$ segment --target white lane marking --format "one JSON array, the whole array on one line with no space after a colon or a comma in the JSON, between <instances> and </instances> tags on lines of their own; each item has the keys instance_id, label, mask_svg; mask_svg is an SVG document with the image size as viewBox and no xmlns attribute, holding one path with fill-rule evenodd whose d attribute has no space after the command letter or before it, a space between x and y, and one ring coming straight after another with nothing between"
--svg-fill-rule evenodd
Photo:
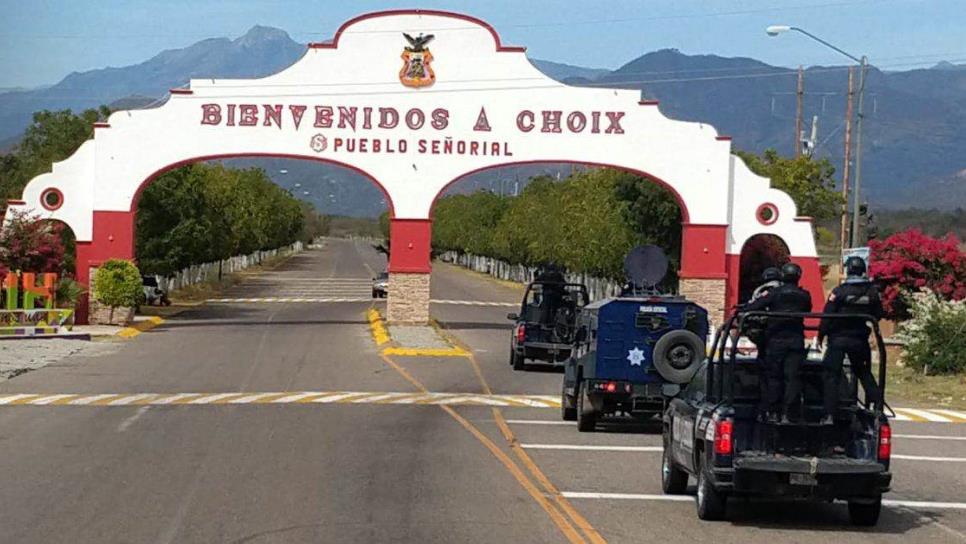
<instances>
[{"instance_id":1,"label":"white lane marking","mask_svg":"<svg viewBox=\"0 0 966 544\"><path fill-rule=\"evenodd\" d=\"M958 411L947 409L934 409L933 411L941 414L962 420L966 420L966 412Z\"/></svg>"},{"instance_id":2,"label":"white lane marking","mask_svg":"<svg viewBox=\"0 0 966 544\"><path fill-rule=\"evenodd\" d=\"M693 496L681 495L642 494L622 493L580 492L564 491L560 493L564 498L581 499L631 500L654 501L679 502L691 502L695 500ZM886 506L895 506L916 509L966 509L966 503L950 502L912 501L883 499L882 503Z\"/></svg>"},{"instance_id":3,"label":"white lane marking","mask_svg":"<svg viewBox=\"0 0 966 544\"><path fill-rule=\"evenodd\" d=\"M64 398L69 398L75 395L63 394L59 394L57 395L53 395L41 398L34 401L30 404L43 405L51 403Z\"/></svg>"},{"instance_id":4,"label":"white lane marking","mask_svg":"<svg viewBox=\"0 0 966 544\"><path fill-rule=\"evenodd\" d=\"M545 444L520 444L521 448L528 449L565 450L602 451L642 452L663 452L663 447L651 446L616 446L594 445Z\"/></svg>"},{"instance_id":5,"label":"white lane marking","mask_svg":"<svg viewBox=\"0 0 966 544\"><path fill-rule=\"evenodd\" d=\"M237 393L222 393L216 394L202 396L196 399L191 400L186 404L209 404L222 399L237 395Z\"/></svg>"},{"instance_id":6,"label":"white lane marking","mask_svg":"<svg viewBox=\"0 0 966 544\"><path fill-rule=\"evenodd\" d=\"M462 300L437 299L433 299L429 302L436 304L459 305L494 307L519 307L520 303L508 302L482 301Z\"/></svg>"},{"instance_id":7,"label":"white lane marking","mask_svg":"<svg viewBox=\"0 0 966 544\"><path fill-rule=\"evenodd\" d=\"M24 398L36 396L33 394L14 394L16 395L7 396L0 399L0 405L7 404L14 401Z\"/></svg>"},{"instance_id":8,"label":"white lane marking","mask_svg":"<svg viewBox=\"0 0 966 544\"><path fill-rule=\"evenodd\" d=\"M131 416L127 418L118 425L117 432L122 432L126 431L129 427L149 410L152 406L142 406Z\"/></svg>"},{"instance_id":9,"label":"white lane marking","mask_svg":"<svg viewBox=\"0 0 966 544\"><path fill-rule=\"evenodd\" d=\"M966 441L966 436L953 436L931 435L916 435L898 434L894 434L893 438L913 439L926 440L943 440L962 441Z\"/></svg>"},{"instance_id":10,"label":"white lane marking","mask_svg":"<svg viewBox=\"0 0 966 544\"><path fill-rule=\"evenodd\" d=\"M113 406L127 405L146 398L152 398L158 396L155 394L142 394L136 395L126 396L112 401L107 404Z\"/></svg>"},{"instance_id":11,"label":"white lane marking","mask_svg":"<svg viewBox=\"0 0 966 544\"><path fill-rule=\"evenodd\" d=\"M926 410L915 409L911 408L904 408L898 409L895 410L900 410L906 414L919 417L931 422L950 422L949 418L941 415L936 414Z\"/></svg>"},{"instance_id":12,"label":"white lane marking","mask_svg":"<svg viewBox=\"0 0 966 544\"><path fill-rule=\"evenodd\" d=\"M507 419L507 423L513 424L530 425L551 425L572 426L576 424L574 422L554 420L529 420L511 419Z\"/></svg>"},{"instance_id":13,"label":"white lane marking","mask_svg":"<svg viewBox=\"0 0 966 544\"><path fill-rule=\"evenodd\" d=\"M896 454L892 454L890 458L895 459L918 461L939 462L966 462L966 458L960 457L941 457L919 456Z\"/></svg>"}]
</instances>

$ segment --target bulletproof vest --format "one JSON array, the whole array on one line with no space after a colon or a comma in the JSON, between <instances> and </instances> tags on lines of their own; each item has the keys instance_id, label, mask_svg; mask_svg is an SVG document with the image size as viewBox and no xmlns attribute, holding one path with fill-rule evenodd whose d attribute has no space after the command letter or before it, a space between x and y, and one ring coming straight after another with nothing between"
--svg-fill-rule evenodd
<instances>
[{"instance_id":1,"label":"bulletproof vest","mask_svg":"<svg viewBox=\"0 0 966 544\"><path fill-rule=\"evenodd\" d=\"M796 285L790 284L783 284L768 292L771 299L768 309L775 312L808 312L812 310L808 293ZM767 335L802 335L804 331L803 318L788 318L768 317Z\"/></svg>"},{"instance_id":2,"label":"bulletproof vest","mask_svg":"<svg viewBox=\"0 0 966 544\"><path fill-rule=\"evenodd\" d=\"M837 303L837 313L844 314L866 314L877 317L879 303L877 287L871 282L844 283L833 290ZM829 333L849 336L866 337L870 332L866 321L860 318L854 319L833 319L829 324Z\"/></svg>"}]
</instances>

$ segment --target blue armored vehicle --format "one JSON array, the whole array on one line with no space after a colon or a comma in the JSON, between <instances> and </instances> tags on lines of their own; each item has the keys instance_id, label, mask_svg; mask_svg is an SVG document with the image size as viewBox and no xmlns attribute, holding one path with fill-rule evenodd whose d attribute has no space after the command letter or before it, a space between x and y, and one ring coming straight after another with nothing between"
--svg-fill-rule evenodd
<instances>
[{"instance_id":1,"label":"blue armored vehicle","mask_svg":"<svg viewBox=\"0 0 966 544\"><path fill-rule=\"evenodd\" d=\"M596 301L584 307L579 314L572 353L566 361L562 392L562 416L564 420L577 420L579 431L594 431L600 418L611 415L626 414L638 419L649 419L663 412L669 399L680 391L681 385L688 382L706 358L706 343L709 331L707 311L681 296L659 294L655 288L667 272L667 258L656 246L642 246L632 251L625 260L625 268L629 281L620 296Z\"/></svg>"}]
</instances>

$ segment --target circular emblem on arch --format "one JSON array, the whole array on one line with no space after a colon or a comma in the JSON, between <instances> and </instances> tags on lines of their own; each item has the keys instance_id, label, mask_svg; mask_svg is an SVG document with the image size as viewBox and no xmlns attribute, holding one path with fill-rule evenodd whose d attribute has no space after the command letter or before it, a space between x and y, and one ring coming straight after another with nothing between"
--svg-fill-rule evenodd
<instances>
[{"instance_id":1,"label":"circular emblem on arch","mask_svg":"<svg viewBox=\"0 0 966 544\"><path fill-rule=\"evenodd\" d=\"M54 211L58 209L63 205L64 199L62 192L55 188L47 188L41 193L40 202L43 208L49 211Z\"/></svg>"},{"instance_id":2,"label":"circular emblem on arch","mask_svg":"<svg viewBox=\"0 0 966 544\"><path fill-rule=\"evenodd\" d=\"M759 206L756 211L756 218L761 225L771 225L778 221L779 213L777 206L775 204L768 202L770 203L764 203Z\"/></svg>"},{"instance_id":3,"label":"circular emblem on arch","mask_svg":"<svg viewBox=\"0 0 966 544\"><path fill-rule=\"evenodd\" d=\"M327 148L327 138L322 134L316 134L311 138L310 142L310 146L313 151L320 153Z\"/></svg>"}]
</instances>

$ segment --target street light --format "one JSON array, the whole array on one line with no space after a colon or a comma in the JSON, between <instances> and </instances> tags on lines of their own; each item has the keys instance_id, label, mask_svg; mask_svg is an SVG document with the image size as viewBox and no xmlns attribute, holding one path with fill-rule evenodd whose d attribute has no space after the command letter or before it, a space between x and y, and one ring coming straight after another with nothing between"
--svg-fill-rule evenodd
<instances>
[{"instance_id":1,"label":"street light","mask_svg":"<svg viewBox=\"0 0 966 544\"><path fill-rule=\"evenodd\" d=\"M800 33L851 59L860 64L859 94L856 133L855 172L855 180L853 194L853 207L852 226L850 234L850 246L854 247L857 242L857 237L859 218L862 145L863 103L866 76L868 64L866 55L859 58L798 27L783 25L771 25L766 28L766 33L770 36L775 36L792 31Z\"/></svg>"}]
</instances>

